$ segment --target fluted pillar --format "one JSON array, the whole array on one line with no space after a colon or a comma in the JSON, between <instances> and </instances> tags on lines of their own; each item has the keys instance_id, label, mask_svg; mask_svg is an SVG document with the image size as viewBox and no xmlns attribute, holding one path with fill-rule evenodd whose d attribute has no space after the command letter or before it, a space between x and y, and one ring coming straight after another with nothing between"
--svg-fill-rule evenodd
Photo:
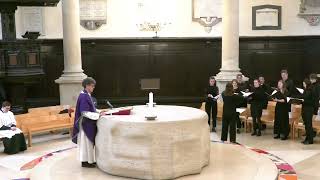
<instances>
[{"instance_id":1,"label":"fluted pillar","mask_svg":"<svg viewBox=\"0 0 320 180\"><path fill-rule=\"evenodd\" d=\"M223 0L223 12L222 23L223 27L222 42L222 59L220 72L216 76L218 86L220 90L224 90L226 83L231 81L231 80L236 78L236 75L240 73L239 62L239 0Z\"/></svg>"},{"instance_id":2,"label":"fluted pillar","mask_svg":"<svg viewBox=\"0 0 320 180\"><path fill-rule=\"evenodd\" d=\"M64 61L64 70L62 76L54 82L59 83L60 97L60 105L75 105L78 96L81 90L83 89L81 85L82 80L87 77L83 72L82 68L81 51L80 28L79 5L79 0L62 0L62 7L63 29L63 39Z\"/></svg>"}]
</instances>

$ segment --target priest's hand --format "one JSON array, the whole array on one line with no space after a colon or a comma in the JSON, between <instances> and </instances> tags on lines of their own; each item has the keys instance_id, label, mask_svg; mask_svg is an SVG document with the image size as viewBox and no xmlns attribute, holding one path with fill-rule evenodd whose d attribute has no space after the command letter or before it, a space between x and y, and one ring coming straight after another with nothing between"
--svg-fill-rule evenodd
<instances>
[{"instance_id":1,"label":"priest's hand","mask_svg":"<svg viewBox=\"0 0 320 180\"><path fill-rule=\"evenodd\" d=\"M100 117L106 115L108 113L106 112L108 111L104 110L100 112Z\"/></svg>"},{"instance_id":2,"label":"priest's hand","mask_svg":"<svg viewBox=\"0 0 320 180\"><path fill-rule=\"evenodd\" d=\"M11 130L14 131L16 130L16 127L11 127Z\"/></svg>"}]
</instances>

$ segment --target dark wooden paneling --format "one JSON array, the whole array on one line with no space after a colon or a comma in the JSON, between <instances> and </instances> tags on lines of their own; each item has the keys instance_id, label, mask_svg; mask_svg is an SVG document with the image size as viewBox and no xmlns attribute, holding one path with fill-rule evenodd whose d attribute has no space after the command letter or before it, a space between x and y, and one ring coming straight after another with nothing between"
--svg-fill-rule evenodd
<instances>
[{"instance_id":1,"label":"dark wooden paneling","mask_svg":"<svg viewBox=\"0 0 320 180\"><path fill-rule=\"evenodd\" d=\"M145 103L148 92L140 89L140 79L145 78L161 78L160 90L155 90L156 98L157 102L168 104L172 104L176 103L180 104L197 105L201 102L207 82L208 76L218 74L221 64L221 39L207 38L191 38L143 39L86 39L82 40L82 58L83 68L86 74L95 78L98 83L94 95L98 98L99 102L103 103L103 99L107 98L116 104L121 105L128 104ZM264 75L269 82L274 85L280 77L279 73L281 69L285 68L289 70L290 76L299 84L310 73L320 73L320 64L318 60L320 56L320 37L267 37L247 38L245 37L240 39L240 67L245 75L253 78L259 75ZM27 100L31 106L50 104L58 103L59 99L59 90L58 85L54 83L55 79L59 78L63 70L63 45L62 40L42 40L40 56L44 66L45 77L41 81L39 85L28 87L27 94Z\"/></svg>"}]
</instances>

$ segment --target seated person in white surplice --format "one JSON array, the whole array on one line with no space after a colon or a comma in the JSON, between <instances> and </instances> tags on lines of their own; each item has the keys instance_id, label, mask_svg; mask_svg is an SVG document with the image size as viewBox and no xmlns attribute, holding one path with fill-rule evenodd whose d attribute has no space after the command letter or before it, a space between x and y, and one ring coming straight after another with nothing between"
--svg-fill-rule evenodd
<instances>
[{"instance_id":1,"label":"seated person in white surplice","mask_svg":"<svg viewBox=\"0 0 320 180\"><path fill-rule=\"evenodd\" d=\"M94 150L95 142L95 137L97 132L97 128L96 123L101 114L105 113L96 109L92 100L91 94L93 93L95 87L96 81L92 78L87 78L83 80L82 85L84 89L80 94L77 101L75 116L75 121L74 125L72 141L78 145L79 149L79 156L82 166L82 167L86 167L90 168L95 167L96 160L95 159L95 148Z\"/></svg>"},{"instance_id":2,"label":"seated person in white surplice","mask_svg":"<svg viewBox=\"0 0 320 180\"><path fill-rule=\"evenodd\" d=\"M2 107L0 113L0 139L2 139L4 146L4 152L7 154L15 154L21 151L23 151L27 149L27 148L24 135L21 130L16 127L16 121L14 116L12 112L10 111L11 105L9 102L5 101L4 103L3 101Z\"/></svg>"}]
</instances>

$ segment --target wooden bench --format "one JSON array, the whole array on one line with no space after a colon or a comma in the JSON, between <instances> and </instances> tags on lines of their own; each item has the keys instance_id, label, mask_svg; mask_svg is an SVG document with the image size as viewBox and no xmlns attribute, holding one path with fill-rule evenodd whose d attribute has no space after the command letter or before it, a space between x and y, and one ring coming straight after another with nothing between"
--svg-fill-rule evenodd
<instances>
[{"instance_id":1,"label":"wooden bench","mask_svg":"<svg viewBox=\"0 0 320 180\"><path fill-rule=\"evenodd\" d=\"M71 136L72 134L72 130L74 119L74 113L69 114L67 113L61 114L57 114L61 111L64 110L64 106L53 106L51 107L33 108L29 110L29 113L25 114L17 115L15 116L17 123L17 127L21 129L23 132L28 138L28 146L31 147L32 145L32 135L39 133L48 132L50 132L58 130L68 129L70 133Z\"/></svg>"},{"instance_id":2,"label":"wooden bench","mask_svg":"<svg viewBox=\"0 0 320 180\"><path fill-rule=\"evenodd\" d=\"M60 105L56 106L50 106L46 107L32 108L28 109L28 112L33 114L35 113L42 114L46 114L50 115L59 114L59 112L63 110L71 108L69 107L71 106L63 105Z\"/></svg>"}]
</instances>

